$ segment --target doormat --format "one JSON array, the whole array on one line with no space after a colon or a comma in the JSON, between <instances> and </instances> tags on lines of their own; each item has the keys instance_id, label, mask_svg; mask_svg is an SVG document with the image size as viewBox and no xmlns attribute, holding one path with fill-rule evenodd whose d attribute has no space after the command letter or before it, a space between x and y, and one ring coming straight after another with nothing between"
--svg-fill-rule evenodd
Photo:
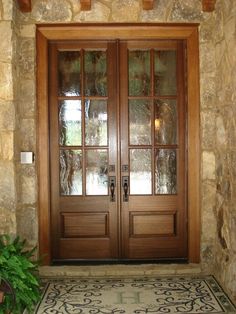
<instances>
[{"instance_id":1,"label":"doormat","mask_svg":"<svg viewBox=\"0 0 236 314\"><path fill-rule=\"evenodd\" d=\"M191 277L178 277L138 278L111 278L67 279L60 279L50 280L47 284L41 301L34 313L41 314L117 314L125 313L129 314L156 313L218 313L236 313L236 309L217 282L212 276L200 277Z\"/></svg>"}]
</instances>

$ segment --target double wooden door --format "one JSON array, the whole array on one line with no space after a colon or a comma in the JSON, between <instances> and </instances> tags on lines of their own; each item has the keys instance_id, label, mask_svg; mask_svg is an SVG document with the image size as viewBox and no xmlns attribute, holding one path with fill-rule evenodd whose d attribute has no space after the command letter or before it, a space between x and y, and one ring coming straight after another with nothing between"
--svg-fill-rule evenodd
<instances>
[{"instance_id":1,"label":"double wooden door","mask_svg":"<svg viewBox=\"0 0 236 314\"><path fill-rule=\"evenodd\" d=\"M114 41L90 41L52 42L49 47L49 88L51 209L52 256L54 261L71 260L146 260L187 258L186 176L185 109L185 74L184 43L180 41Z\"/></svg>"}]
</instances>

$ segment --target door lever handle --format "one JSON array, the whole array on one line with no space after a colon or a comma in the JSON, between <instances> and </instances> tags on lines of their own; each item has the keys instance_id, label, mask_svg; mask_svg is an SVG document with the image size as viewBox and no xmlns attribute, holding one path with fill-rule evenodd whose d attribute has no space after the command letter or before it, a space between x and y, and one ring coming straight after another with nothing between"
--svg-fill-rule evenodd
<instances>
[{"instance_id":1,"label":"door lever handle","mask_svg":"<svg viewBox=\"0 0 236 314\"><path fill-rule=\"evenodd\" d=\"M123 202L128 202L128 197L129 181L129 177L127 176L123 176L122 179L122 184L124 193L123 196Z\"/></svg>"},{"instance_id":2,"label":"door lever handle","mask_svg":"<svg viewBox=\"0 0 236 314\"><path fill-rule=\"evenodd\" d=\"M109 178L110 194L110 200L111 202L115 202L115 194L116 178L114 176L110 176Z\"/></svg>"}]
</instances>

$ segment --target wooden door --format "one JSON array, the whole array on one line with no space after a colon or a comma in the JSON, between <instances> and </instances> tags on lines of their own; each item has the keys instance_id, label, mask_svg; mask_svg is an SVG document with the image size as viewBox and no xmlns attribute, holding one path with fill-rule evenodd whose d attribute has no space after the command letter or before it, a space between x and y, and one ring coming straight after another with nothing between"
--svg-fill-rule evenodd
<instances>
[{"instance_id":1,"label":"wooden door","mask_svg":"<svg viewBox=\"0 0 236 314\"><path fill-rule=\"evenodd\" d=\"M120 75L121 133L121 184L123 188L121 201L122 233L122 257L129 259L153 259L186 258L187 254L186 179L186 145L185 141L186 133L185 127L186 123L185 111L184 52L183 42L175 41L125 41L120 43L120 62L121 66Z\"/></svg>"},{"instance_id":2,"label":"wooden door","mask_svg":"<svg viewBox=\"0 0 236 314\"><path fill-rule=\"evenodd\" d=\"M84 259L111 259L118 258L118 213L117 208L118 198L115 191L116 187L117 148L116 95L116 62L116 42L95 42L61 43L51 43L50 48L50 76L49 80L50 98L50 142L51 196L51 220L53 260Z\"/></svg>"},{"instance_id":3,"label":"wooden door","mask_svg":"<svg viewBox=\"0 0 236 314\"><path fill-rule=\"evenodd\" d=\"M59 42L50 44L49 110L50 122L51 221L53 260L144 260L180 258L187 258L186 173L185 113L184 49L182 41L97 41Z\"/></svg>"}]
</instances>

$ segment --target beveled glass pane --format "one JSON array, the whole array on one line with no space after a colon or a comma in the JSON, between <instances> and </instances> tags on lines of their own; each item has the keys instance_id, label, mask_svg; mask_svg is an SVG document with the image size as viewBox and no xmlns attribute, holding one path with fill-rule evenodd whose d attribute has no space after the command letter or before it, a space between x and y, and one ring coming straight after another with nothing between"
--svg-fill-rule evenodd
<instances>
[{"instance_id":1,"label":"beveled glass pane","mask_svg":"<svg viewBox=\"0 0 236 314\"><path fill-rule=\"evenodd\" d=\"M130 194L141 194L139 195L148 194L152 194L151 163L151 149L131 149L130 152Z\"/></svg>"},{"instance_id":2,"label":"beveled glass pane","mask_svg":"<svg viewBox=\"0 0 236 314\"><path fill-rule=\"evenodd\" d=\"M158 144L176 144L177 142L177 116L176 101L174 100L155 100L155 143Z\"/></svg>"},{"instance_id":3,"label":"beveled glass pane","mask_svg":"<svg viewBox=\"0 0 236 314\"><path fill-rule=\"evenodd\" d=\"M103 146L107 145L107 101L105 100L86 100L85 107L85 139L86 145L94 146L93 145L99 146Z\"/></svg>"},{"instance_id":4,"label":"beveled glass pane","mask_svg":"<svg viewBox=\"0 0 236 314\"><path fill-rule=\"evenodd\" d=\"M86 153L86 195L108 195L108 155L107 150L103 149L104 150L101 149L97 150L88 150Z\"/></svg>"},{"instance_id":5,"label":"beveled glass pane","mask_svg":"<svg viewBox=\"0 0 236 314\"><path fill-rule=\"evenodd\" d=\"M59 141L60 145L65 146L80 146L81 144L81 101L79 100L63 100L65 101L60 101L59 106Z\"/></svg>"},{"instance_id":6,"label":"beveled glass pane","mask_svg":"<svg viewBox=\"0 0 236 314\"><path fill-rule=\"evenodd\" d=\"M85 82L84 81L85 87L85 95L88 96L107 96L107 60L106 51L85 51L84 60Z\"/></svg>"},{"instance_id":7,"label":"beveled glass pane","mask_svg":"<svg viewBox=\"0 0 236 314\"><path fill-rule=\"evenodd\" d=\"M82 151L80 150L60 150L60 194L63 195L82 195Z\"/></svg>"},{"instance_id":8,"label":"beveled glass pane","mask_svg":"<svg viewBox=\"0 0 236 314\"><path fill-rule=\"evenodd\" d=\"M59 61L58 59L59 64L58 87L58 91L60 96L79 96L81 93L81 68L80 61L81 63L80 55L80 51L60 51L59 54Z\"/></svg>"},{"instance_id":9,"label":"beveled glass pane","mask_svg":"<svg viewBox=\"0 0 236 314\"><path fill-rule=\"evenodd\" d=\"M146 96L150 95L150 89L151 91L150 84L150 51L139 50L135 51L129 51L129 65L128 63L129 71L129 96Z\"/></svg>"},{"instance_id":10,"label":"beveled glass pane","mask_svg":"<svg viewBox=\"0 0 236 314\"><path fill-rule=\"evenodd\" d=\"M158 194L176 194L177 192L177 172L176 163L177 165L176 158L176 150L166 149L157 149L155 152L155 193Z\"/></svg>"},{"instance_id":11,"label":"beveled glass pane","mask_svg":"<svg viewBox=\"0 0 236 314\"><path fill-rule=\"evenodd\" d=\"M147 145L151 144L151 102L148 100L130 100L129 103L129 128L130 144L133 145Z\"/></svg>"},{"instance_id":12,"label":"beveled glass pane","mask_svg":"<svg viewBox=\"0 0 236 314\"><path fill-rule=\"evenodd\" d=\"M155 95L176 95L176 53L173 49L172 51L155 51L155 65L154 63L155 68L154 79Z\"/></svg>"}]
</instances>

